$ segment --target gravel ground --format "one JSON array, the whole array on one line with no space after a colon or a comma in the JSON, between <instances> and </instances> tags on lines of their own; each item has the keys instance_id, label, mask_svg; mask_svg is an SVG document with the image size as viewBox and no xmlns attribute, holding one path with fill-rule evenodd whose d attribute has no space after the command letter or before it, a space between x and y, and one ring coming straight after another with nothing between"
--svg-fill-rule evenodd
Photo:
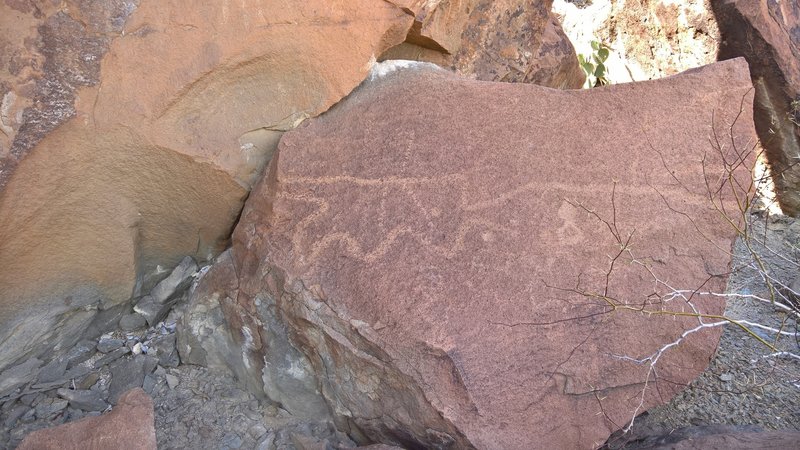
<instances>
[{"instance_id":1,"label":"gravel ground","mask_svg":"<svg viewBox=\"0 0 800 450\"><path fill-rule=\"evenodd\" d=\"M172 311L167 319L155 326L126 332L120 331L107 334L96 341L83 341L76 346L81 352L70 352L80 355L74 364L54 381L43 386L41 380L33 379L18 393L5 400L0 399L0 450L12 450L30 432L109 411L118 395L133 387L142 387L153 398L158 449L212 449L216 450L247 449L268 450L306 448L351 448L357 446L345 435L335 430L331 423L303 420L242 389L230 374L212 371L198 366L179 364L175 348L175 323L180 315L180 311ZM77 393L81 394L79 399L70 398Z\"/></svg>"}]
</instances>

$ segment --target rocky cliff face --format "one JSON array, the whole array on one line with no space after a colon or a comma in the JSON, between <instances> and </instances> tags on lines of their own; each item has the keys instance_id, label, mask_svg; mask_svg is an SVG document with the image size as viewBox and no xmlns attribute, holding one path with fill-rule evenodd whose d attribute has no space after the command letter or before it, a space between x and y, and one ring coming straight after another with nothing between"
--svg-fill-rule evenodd
<instances>
[{"instance_id":1,"label":"rocky cliff face","mask_svg":"<svg viewBox=\"0 0 800 450\"><path fill-rule=\"evenodd\" d=\"M703 370L714 351L719 332L695 314L719 315L724 303L701 292L723 289L733 231L708 200L735 211L735 198L723 192L745 195L736 185L716 186L720 175L729 174L747 185L755 135L749 112L752 96L746 63L738 59L655 82L588 91L555 91L533 86L470 81L422 65L383 65L368 82L322 117L284 136L266 177L255 190L236 229L232 253L212 269L189 308L220 311L230 331L224 345L214 333L197 333L196 319L187 318L181 341L183 354L199 354L215 364L230 364L244 380L290 410L332 417L339 428L367 439L414 448L583 448L597 446L638 411L664 401ZM575 125L570 119L586 110L615 120ZM727 139L724 148L708 145L711 129ZM305 396L304 405L317 404L314 411L300 411L295 402Z\"/></svg>"},{"instance_id":2,"label":"rocky cliff face","mask_svg":"<svg viewBox=\"0 0 800 450\"><path fill-rule=\"evenodd\" d=\"M454 41L445 48L432 44L430 40L416 38L414 34L410 34L406 42L387 51L380 59L401 59L432 62L455 70L469 77L487 81L524 82L562 89L576 89L582 86L585 76L578 64L572 44L563 31L559 22L551 12L552 0L473 0L457 2L442 2L448 5L458 4L469 13L457 16L463 30L458 41ZM425 30L428 21L411 28Z\"/></svg>"},{"instance_id":3,"label":"rocky cliff face","mask_svg":"<svg viewBox=\"0 0 800 450\"><path fill-rule=\"evenodd\" d=\"M722 37L719 53L719 59L744 57L748 60L756 94L755 111L756 127L772 173L780 206L785 213L796 216L800 214L800 169L798 162L800 155L800 5L796 2L785 2L769 1L764 2L730 1L713 2L714 12L720 25Z\"/></svg>"}]
</instances>

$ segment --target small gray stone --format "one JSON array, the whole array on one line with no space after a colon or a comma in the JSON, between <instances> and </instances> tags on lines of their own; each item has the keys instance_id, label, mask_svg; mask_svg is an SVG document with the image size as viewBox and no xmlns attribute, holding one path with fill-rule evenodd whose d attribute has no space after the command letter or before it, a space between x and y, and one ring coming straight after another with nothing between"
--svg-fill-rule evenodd
<instances>
[{"instance_id":1,"label":"small gray stone","mask_svg":"<svg viewBox=\"0 0 800 450\"><path fill-rule=\"evenodd\" d=\"M144 355L137 355L133 358L120 361L111 366L112 379L109 388L109 400L111 404L115 405L122 394L130 389L143 386L144 378L146 374L152 373L157 364L157 358Z\"/></svg>"},{"instance_id":2,"label":"small gray stone","mask_svg":"<svg viewBox=\"0 0 800 450\"><path fill-rule=\"evenodd\" d=\"M158 365L158 358L148 355L143 356L144 360L144 364L143 365L145 374L152 374Z\"/></svg>"},{"instance_id":3,"label":"small gray stone","mask_svg":"<svg viewBox=\"0 0 800 450\"><path fill-rule=\"evenodd\" d=\"M163 377L165 376L167 372L166 371L161 365L157 366L154 372L156 376Z\"/></svg>"},{"instance_id":4,"label":"small gray stone","mask_svg":"<svg viewBox=\"0 0 800 450\"><path fill-rule=\"evenodd\" d=\"M178 377L174 375L170 374L166 374L165 378L166 378L167 385L168 385L170 389L173 389L178 386L180 381Z\"/></svg>"},{"instance_id":5,"label":"small gray stone","mask_svg":"<svg viewBox=\"0 0 800 450\"><path fill-rule=\"evenodd\" d=\"M92 357L96 352L96 344L92 341L86 340L82 340L75 345L64 357L67 362L67 369L70 369L75 366L84 362Z\"/></svg>"},{"instance_id":6,"label":"small gray stone","mask_svg":"<svg viewBox=\"0 0 800 450\"><path fill-rule=\"evenodd\" d=\"M256 450L273 450L274 448L275 435L272 431L268 435L259 442Z\"/></svg>"},{"instance_id":7,"label":"small gray stone","mask_svg":"<svg viewBox=\"0 0 800 450\"><path fill-rule=\"evenodd\" d=\"M77 384L76 388L83 390L89 389L97 383L100 378L100 374L97 372L91 372L82 380Z\"/></svg>"},{"instance_id":8,"label":"small gray stone","mask_svg":"<svg viewBox=\"0 0 800 450\"><path fill-rule=\"evenodd\" d=\"M8 415L4 423L6 428L13 428L14 426L21 417L31 409L29 406L19 404L13 408Z\"/></svg>"},{"instance_id":9,"label":"small gray stone","mask_svg":"<svg viewBox=\"0 0 800 450\"><path fill-rule=\"evenodd\" d=\"M154 389L157 383L156 377L150 374L149 374L147 375L146 375L144 379L142 388L150 395L153 396Z\"/></svg>"},{"instance_id":10,"label":"small gray stone","mask_svg":"<svg viewBox=\"0 0 800 450\"><path fill-rule=\"evenodd\" d=\"M37 392L32 393L21 396L19 400L23 404L28 406L32 406L36 404L38 400L44 397L44 394Z\"/></svg>"},{"instance_id":11,"label":"small gray stone","mask_svg":"<svg viewBox=\"0 0 800 450\"><path fill-rule=\"evenodd\" d=\"M108 403L102 399L101 395L97 392L89 390L77 390L65 389L61 388L57 392L59 396L69 401L71 407L85 411L103 411L108 407Z\"/></svg>"},{"instance_id":12,"label":"small gray stone","mask_svg":"<svg viewBox=\"0 0 800 450\"><path fill-rule=\"evenodd\" d=\"M39 367L42 365L42 361L36 358L29 358L26 362L12 367L0 373L0 398L7 396L23 385L31 381L38 372Z\"/></svg>"},{"instance_id":13,"label":"small gray stone","mask_svg":"<svg viewBox=\"0 0 800 450\"><path fill-rule=\"evenodd\" d=\"M74 367L67 371L64 377L64 380L69 381L82 378L92 370L91 368L84 365L79 365Z\"/></svg>"},{"instance_id":14,"label":"small gray stone","mask_svg":"<svg viewBox=\"0 0 800 450\"><path fill-rule=\"evenodd\" d=\"M97 345L97 350L105 354L122 347L125 343L125 341L121 339L101 339Z\"/></svg>"},{"instance_id":15,"label":"small gray stone","mask_svg":"<svg viewBox=\"0 0 800 450\"><path fill-rule=\"evenodd\" d=\"M176 347L176 338L174 334L168 334L154 338L151 343L151 347L156 350L156 355L159 359L159 365L166 367L177 367L180 362Z\"/></svg>"},{"instance_id":16,"label":"small gray stone","mask_svg":"<svg viewBox=\"0 0 800 450\"><path fill-rule=\"evenodd\" d=\"M733 374L729 373L724 373L719 376L720 380L724 382L728 382L732 381L734 377Z\"/></svg>"},{"instance_id":17,"label":"small gray stone","mask_svg":"<svg viewBox=\"0 0 800 450\"><path fill-rule=\"evenodd\" d=\"M248 433L253 439L257 439L264 435L268 430L263 424L257 423L256 424L250 427L248 431Z\"/></svg>"},{"instance_id":18,"label":"small gray stone","mask_svg":"<svg viewBox=\"0 0 800 450\"><path fill-rule=\"evenodd\" d=\"M41 391L54 389L62 386L67 383L66 379L48 383L41 383L32 385L30 389L36 389Z\"/></svg>"},{"instance_id":19,"label":"small gray stone","mask_svg":"<svg viewBox=\"0 0 800 450\"><path fill-rule=\"evenodd\" d=\"M191 282L191 278L198 268L196 263L190 256L186 256L170 274L169 276L158 283L153 289L150 294L154 301L160 304L164 304L169 300L177 293L187 288Z\"/></svg>"},{"instance_id":20,"label":"small gray stone","mask_svg":"<svg viewBox=\"0 0 800 450\"><path fill-rule=\"evenodd\" d=\"M30 408L19 420L24 423L29 423L34 421L36 416L36 411L34 408Z\"/></svg>"},{"instance_id":21,"label":"small gray stone","mask_svg":"<svg viewBox=\"0 0 800 450\"><path fill-rule=\"evenodd\" d=\"M222 439L221 445L230 449L238 449L242 446L243 442L242 438L232 433L227 433Z\"/></svg>"},{"instance_id":22,"label":"small gray stone","mask_svg":"<svg viewBox=\"0 0 800 450\"><path fill-rule=\"evenodd\" d=\"M146 321L145 317L140 314L136 313L131 313L123 316L120 320L119 324L120 328L124 331L132 331L140 329L146 327Z\"/></svg>"},{"instance_id":23,"label":"small gray stone","mask_svg":"<svg viewBox=\"0 0 800 450\"><path fill-rule=\"evenodd\" d=\"M142 315L150 326L152 326L160 321L167 313L171 305L159 303L152 296L148 295L140 300L134 307L134 311Z\"/></svg>"},{"instance_id":24,"label":"small gray stone","mask_svg":"<svg viewBox=\"0 0 800 450\"><path fill-rule=\"evenodd\" d=\"M69 402L65 400L54 400L49 398L44 401L40 402L35 408L36 415L37 419L48 419L63 410L67 408Z\"/></svg>"},{"instance_id":25,"label":"small gray stone","mask_svg":"<svg viewBox=\"0 0 800 450\"><path fill-rule=\"evenodd\" d=\"M99 368L114 361L127 354L131 351L126 347L121 347L109 353L95 362L95 368Z\"/></svg>"},{"instance_id":26,"label":"small gray stone","mask_svg":"<svg viewBox=\"0 0 800 450\"><path fill-rule=\"evenodd\" d=\"M44 366L40 371L37 378L37 383L49 383L60 380L63 380L67 367L67 360L63 358L57 358Z\"/></svg>"},{"instance_id":27,"label":"small gray stone","mask_svg":"<svg viewBox=\"0 0 800 450\"><path fill-rule=\"evenodd\" d=\"M67 410L65 414L66 420L66 422L69 422L74 421L80 419L84 417L84 412L78 409L72 408L67 408Z\"/></svg>"},{"instance_id":28,"label":"small gray stone","mask_svg":"<svg viewBox=\"0 0 800 450\"><path fill-rule=\"evenodd\" d=\"M112 378L109 387L109 400L111 404L115 405L120 395L132 388L138 387L142 387L145 375L144 370L144 357L138 354L135 358L118 361L110 367Z\"/></svg>"}]
</instances>

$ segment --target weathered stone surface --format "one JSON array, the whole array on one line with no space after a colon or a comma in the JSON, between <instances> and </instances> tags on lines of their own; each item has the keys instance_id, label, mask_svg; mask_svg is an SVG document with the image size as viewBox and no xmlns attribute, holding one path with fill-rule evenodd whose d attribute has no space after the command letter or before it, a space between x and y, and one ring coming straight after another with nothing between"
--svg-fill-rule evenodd
<instances>
[{"instance_id":1,"label":"weathered stone surface","mask_svg":"<svg viewBox=\"0 0 800 450\"><path fill-rule=\"evenodd\" d=\"M109 388L109 402L115 406L123 394L134 388L140 388L142 387L145 376L153 372L157 364L157 358L143 355L137 355L132 358L119 361L112 365L110 369L112 376Z\"/></svg>"},{"instance_id":2,"label":"weathered stone surface","mask_svg":"<svg viewBox=\"0 0 800 450\"><path fill-rule=\"evenodd\" d=\"M175 334L168 334L152 340L150 350L148 354L154 353L158 357L159 363L162 367L176 367L180 364L179 354L176 348L176 338Z\"/></svg>"},{"instance_id":3,"label":"weathered stone surface","mask_svg":"<svg viewBox=\"0 0 800 450\"><path fill-rule=\"evenodd\" d=\"M722 36L719 52L719 59L745 57L750 65L751 77L756 90L754 115L758 134L764 147L775 185L778 201L784 213L795 216L800 215L800 167L797 163L800 152L800 4L796 1L756 1L723 0L711 2Z\"/></svg>"},{"instance_id":4,"label":"weathered stone surface","mask_svg":"<svg viewBox=\"0 0 800 450\"><path fill-rule=\"evenodd\" d=\"M99 81L101 61L113 36L120 33L127 18L139 2L117 0L90 2L77 0L64 2L40 1L6 1L0 5L0 117L0 192L6 184L12 172L22 158L47 134L76 114L74 103L80 88L96 85Z\"/></svg>"},{"instance_id":5,"label":"weathered stone surface","mask_svg":"<svg viewBox=\"0 0 800 450\"><path fill-rule=\"evenodd\" d=\"M643 0L620 2L609 0L595 0L580 7L565 0L554 0L553 11L559 18L562 26L579 53L588 56L592 55L591 40L599 40L612 48L606 64L608 71L607 77L612 84L661 78L716 61L719 43L719 31L709 0L682 0L677 2L665 0Z\"/></svg>"},{"instance_id":6,"label":"weathered stone surface","mask_svg":"<svg viewBox=\"0 0 800 450\"><path fill-rule=\"evenodd\" d=\"M36 376L43 362L35 358L31 358L21 364L8 368L0 373L0 398L4 397L10 394L16 389L27 383Z\"/></svg>"},{"instance_id":7,"label":"weathered stone surface","mask_svg":"<svg viewBox=\"0 0 800 450\"><path fill-rule=\"evenodd\" d=\"M207 2L199 0L161 0L93 2L70 0L63 2L0 2L0 90L2 133L0 157L0 335L0 369L31 356L63 351L87 333L106 331L92 322L118 318L128 299L143 296L185 256L207 261L223 249L248 190L265 164L282 132L330 107L363 80L376 56L404 40L414 19L408 10L381 0L364 0L343 2L311 1Z\"/></svg>"},{"instance_id":8,"label":"weathered stone surface","mask_svg":"<svg viewBox=\"0 0 800 450\"><path fill-rule=\"evenodd\" d=\"M191 278L199 268L193 258L187 256L173 269L169 276L158 283L150 293L154 301L160 304L166 304L176 293L186 289L191 283Z\"/></svg>"},{"instance_id":9,"label":"weathered stone surface","mask_svg":"<svg viewBox=\"0 0 800 450\"><path fill-rule=\"evenodd\" d=\"M578 88L583 85L585 77L578 63L574 48L564 33L558 21L550 12L552 1L528 0L485 0L478 3L472 12L462 38L462 45L453 61L454 67L463 74L474 74L478 80L497 81L526 82L562 89Z\"/></svg>"},{"instance_id":10,"label":"weathered stone surface","mask_svg":"<svg viewBox=\"0 0 800 450\"><path fill-rule=\"evenodd\" d=\"M286 356L282 338L302 354L293 368L301 381L316 376L307 393L323 397L340 429L379 442L413 448L588 448L599 445L637 412L667 400L706 367L719 337L719 327L686 335L676 347L665 347L699 324L697 318L662 316L660 310L686 312L691 306L669 289L720 291L724 286L733 232L709 203L707 180L713 190L724 172L719 153L707 144L712 128L726 138L726 160L748 162L755 136L750 117L750 80L743 59L703 67L665 80L583 91L560 91L522 84L488 83L462 79L441 70L381 66L372 80L324 116L284 136L267 176L254 192L235 231L232 261L225 270L237 278L217 281L229 300L224 312L252 386L262 382L265 393L284 381L270 371L278 355ZM694 292L690 305L703 313L719 314L725 305L710 295ZM631 244L608 276L611 258L625 241ZM631 360L658 354L657 371ZM747 164L738 166L733 178L747 185ZM605 120L574 121L585 111ZM731 197L713 198L731 209ZM655 311L646 316L625 308Z\"/></svg>"},{"instance_id":11,"label":"weathered stone surface","mask_svg":"<svg viewBox=\"0 0 800 450\"><path fill-rule=\"evenodd\" d=\"M109 405L102 397L100 393L92 390L77 390L60 388L57 392L60 397L66 399L71 407L87 411L104 411Z\"/></svg>"},{"instance_id":12,"label":"weathered stone surface","mask_svg":"<svg viewBox=\"0 0 800 450\"><path fill-rule=\"evenodd\" d=\"M452 3L461 3L462 7L466 6L470 14L454 14L463 29L458 44L450 44L442 47L421 41L412 33L403 44L389 50L381 59L404 59L430 62L454 69L466 76L487 81L527 82L555 88L580 88L586 78L580 67L573 47L556 18L550 12L552 1L524 0L474 0ZM445 38L441 37L435 42L443 42Z\"/></svg>"},{"instance_id":13,"label":"weathered stone surface","mask_svg":"<svg viewBox=\"0 0 800 450\"><path fill-rule=\"evenodd\" d=\"M125 344L125 341L121 339L107 338L103 338L98 341L98 343L96 347L98 351L105 354L117 349L121 347Z\"/></svg>"},{"instance_id":14,"label":"weathered stone surface","mask_svg":"<svg viewBox=\"0 0 800 450\"><path fill-rule=\"evenodd\" d=\"M149 396L141 389L134 389L121 396L119 402L112 411L100 416L86 418L49 429L36 431L26 436L17 450L102 450L124 449L137 450L156 450L153 403Z\"/></svg>"},{"instance_id":15,"label":"weathered stone surface","mask_svg":"<svg viewBox=\"0 0 800 450\"><path fill-rule=\"evenodd\" d=\"M240 359L240 351L232 338L223 313L222 304L233 302L238 285L234 266L230 256L230 249L217 256L213 265L199 280L190 298L190 302L177 327L177 347L181 361L185 364L194 364L212 368L237 367Z\"/></svg>"},{"instance_id":16,"label":"weathered stone surface","mask_svg":"<svg viewBox=\"0 0 800 450\"><path fill-rule=\"evenodd\" d=\"M406 38L405 42L423 49L428 49L445 54L455 54L462 45L461 36L470 14L480 0L439 0L435 1L421 0L393 0L392 2L412 13L414 17L414 22Z\"/></svg>"}]
</instances>

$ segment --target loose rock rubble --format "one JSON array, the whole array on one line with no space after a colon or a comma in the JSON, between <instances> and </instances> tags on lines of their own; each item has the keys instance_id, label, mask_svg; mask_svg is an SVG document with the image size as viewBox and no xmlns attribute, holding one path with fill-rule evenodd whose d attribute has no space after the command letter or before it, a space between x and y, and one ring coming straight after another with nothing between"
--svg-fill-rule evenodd
<instances>
[{"instance_id":1,"label":"loose rock rubble","mask_svg":"<svg viewBox=\"0 0 800 450\"><path fill-rule=\"evenodd\" d=\"M37 374L16 385L13 391L5 390L0 401L0 424L0 449L14 449L23 437L32 431L72 421L89 416L97 416L112 409L119 399L120 395L132 388L154 386L159 382L165 382L166 368L176 368L180 362L175 348L175 318L169 318L148 329L141 328L131 331L118 331L104 335L94 341L85 340L80 342L63 357L59 358L39 369Z\"/></svg>"},{"instance_id":2,"label":"loose rock rubble","mask_svg":"<svg viewBox=\"0 0 800 450\"><path fill-rule=\"evenodd\" d=\"M81 341L62 357L42 367L42 361L32 359L0 375L0 450L13 450L28 433L112 411L122 394L134 388L141 388L153 398L158 449L186 449L199 448L275 450L279 449L342 448L355 448L356 444L328 422L308 420L294 416L266 399L256 397L242 388L230 374L191 365L181 365L176 346L176 321L185 313L186 283L174 283L179 288L167 297L178 297L177 306L161 321L148 328L142 326L120 330L105 334L98 339ZM138 323L144 325L144 317L134 312L128 316L143 318ZM190 276L195 272L184 271Z\"/></svg>"}]
</instances>

